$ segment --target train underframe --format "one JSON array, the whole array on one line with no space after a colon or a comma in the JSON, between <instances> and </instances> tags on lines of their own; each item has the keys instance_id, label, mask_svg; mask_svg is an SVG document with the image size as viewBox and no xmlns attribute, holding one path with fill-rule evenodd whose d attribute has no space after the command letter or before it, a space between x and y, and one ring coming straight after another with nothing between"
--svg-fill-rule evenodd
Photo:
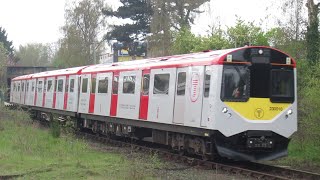
<instances>
[{"instance_id":1,"label":"train underframe","mask_svg":"<svg viewBox=\"0 0 320 180\"><path fill-rule=\"evenodd\" d=\"M161 127L158 129L147 127L142 127L135 124L131 125L127 123L120 123L123 121L115 118L96 116L84 116L87 117L91 117L91 119L78 116L76 113L74 117L63 115L58 115L58 120L63 121L73 119L76 129L86 129L98 134L113 137L127 137L150 142L167 146L176 152L200 156L204 159L215 159L223 157L235 160L248 161L270 160L279 158L287 155L287 149L290 139L284 137L270 131L247 131L228 137L226 137L218 131L211 131L199 129L200 128L181 127L187 129L184 133L180 128L180 132L175 131L165 130L166 128ZM51 120L53 116L51 112L33 111L33 115L47 121ZM139 122L135 120L127 120L124 122ZM194 131L191 129L196 129L201 132ZM173 127L173 129L177 129L177 127ZM192 131L194 133L187 133Z\"/></svg>"}]
</instances>

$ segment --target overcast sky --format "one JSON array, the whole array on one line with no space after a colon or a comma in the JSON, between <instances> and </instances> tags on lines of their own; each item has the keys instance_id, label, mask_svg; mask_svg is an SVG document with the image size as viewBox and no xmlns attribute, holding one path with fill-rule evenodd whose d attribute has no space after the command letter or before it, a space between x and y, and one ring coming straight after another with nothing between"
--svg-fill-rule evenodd
<instances>
[{"instance_id":1,"label":"overcast sky","mask_svg":"<svg viewBox=\"0 0 320 180\"><path fill-rule=\"evenodd\" d=\"M61 36L60 28L64 23L64 7L67 0L0 0L1 7L0 14L0 26L6 29L8 35L8 39L13 41L15 48L28 43L49 43L56 42ZM201 14L198 18L196 18L195 24L192 29L195 33L204 34L207 29L208 31L208 25L216 24L217 20L220 20L222 27L230 26L234 24L237 15L243 19L249 21L255 21L258 25L261 19L265 19L270 14L270 10L266 11L266 8L272 6L272 0L211 0L210 5L206 5L201 8L207 12ZM117 0L104 0L115 8L118 5ZM264 22L264 26L271 26L275 25L271 17L269 20Z\"/></svg>"}]
</instances>

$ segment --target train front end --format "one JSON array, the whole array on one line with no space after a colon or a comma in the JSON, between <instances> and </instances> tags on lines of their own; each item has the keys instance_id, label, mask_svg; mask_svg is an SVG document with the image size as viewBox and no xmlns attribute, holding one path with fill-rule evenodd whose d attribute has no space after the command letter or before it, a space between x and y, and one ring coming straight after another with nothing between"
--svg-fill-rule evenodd
<instances>
[{"instance_id":1,"label":"train front end","mask_svg":"<svg viewBox=\"0 0 320 180\"><path fill-rule=\"evenodd\" d=\"M214 138L217 151L220 156L228 157L233 159L254 161L259 160L270 160L282 157L287 155L287 149L290 138L297 129L297 118L296 65L295 61L288 55L275 49L267 47L244 47L228 53L221 57L220 62L221 65L220 70L222 76L218 79L222 86L217 89L219 96L216 97L215 115L216 119L214 125L217 132Z\"/></svg>"}]
</instances>

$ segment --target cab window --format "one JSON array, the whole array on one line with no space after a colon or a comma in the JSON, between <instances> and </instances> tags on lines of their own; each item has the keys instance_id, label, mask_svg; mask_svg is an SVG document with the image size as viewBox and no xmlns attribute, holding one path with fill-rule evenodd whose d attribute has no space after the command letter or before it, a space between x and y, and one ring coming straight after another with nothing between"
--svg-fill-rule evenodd
<instances>
[{"instance_id":1,"label":"cab window","mask_svg":"<svg viewBox=\"0 0 320 180\"><path fill-rule=\"evenodd\" d=\"M223 71L221 95L222 102L223 101L247 101L249 97L249 87L248 89L249 83L249 78L250 74L247 66L231 65L225 65Z\"/></svg>"}]
</instances>

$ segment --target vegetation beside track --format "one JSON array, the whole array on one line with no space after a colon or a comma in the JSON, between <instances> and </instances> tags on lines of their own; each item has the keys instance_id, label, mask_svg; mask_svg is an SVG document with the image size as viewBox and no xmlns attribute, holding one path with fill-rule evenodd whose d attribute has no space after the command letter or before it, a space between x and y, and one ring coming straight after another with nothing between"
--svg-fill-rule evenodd
<instances>
[{"instance_id":1,"label":"vegetation beside track","mask_svg":"<svg viewBox=\"0 0 320 180\"><path fill-rule=\"evenodd\" d=\"M43 128L38 123L31 120L26 112L18 110L8 110L0 105L0 179L4 176L16 176L22 179L160 179L230 179L235 177L222 174L220 172L203 170L173 163L165 162L156 155L145 154L136 152L128 148L122 148L110 146L78 139L74 137L70 134L62 133L58 139L53 131Z\"/></svg>"},{"instance_id":2,"label":"vegetation beside track","mask_svg":"<svg viewBox=\"0 0 320 180\"><path fill-rule=\"evenodd\" d=\"M0 123L0 176L9 175L21 175L21 177L29 179L46 179L50 178L63 179L79 179L83 178L106 179L136 179L152 177L151 170L157 166L162 166L160 162L155 163L156 158L146 157L145 163L142 159L135 159L135 161L130 161L124 156L118 153L103 152L95 150L89 147L88 143L75 138L70 135L63 135L59 138L54 138L49 131L38 128L28 116L28 114L22 111L12 111L1 108Z\"/></svg>"}]
</instances>

